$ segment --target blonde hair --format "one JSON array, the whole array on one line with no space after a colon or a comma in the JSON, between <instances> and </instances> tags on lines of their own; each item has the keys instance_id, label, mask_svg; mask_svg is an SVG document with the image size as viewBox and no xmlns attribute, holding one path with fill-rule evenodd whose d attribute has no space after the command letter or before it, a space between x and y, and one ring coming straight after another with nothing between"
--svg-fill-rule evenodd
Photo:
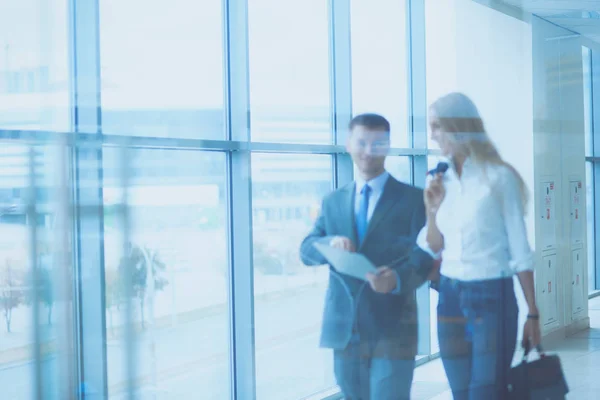
<instances>
[{"instance_id":1,"label":"blonde hair","mask_svg":"<svg viewBox=\"0 0 600 400\"><path fill-rule=\"evenodd\" d=\"M436 100L430 107L438 120L441 128L448 136L452 143L463 151L465 155L469 156L474 163L485 169L487 165L497 165L504 166L512 172L518 181L523 209L527 209L529 198L527 187L522 177L512 165L502 159L498 151L485 130L484 123L475 105L470 98L461 93L451 93Z\"/></svg>"}]
</instances>

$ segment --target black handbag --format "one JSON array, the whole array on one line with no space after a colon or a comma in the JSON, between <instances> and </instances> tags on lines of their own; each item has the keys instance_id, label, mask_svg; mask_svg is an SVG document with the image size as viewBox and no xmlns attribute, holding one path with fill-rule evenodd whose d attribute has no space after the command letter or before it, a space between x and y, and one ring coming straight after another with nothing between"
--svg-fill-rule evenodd
<instances>
[{"instance_id":1,"label":"black handbag","mask_svg":"<svg viewBox=\"0 0 600 400\"><path fill-rule=\"evenodd\" d=\"M555 400L564 399L569 390L562 369L560 358L556 355L546 355L540 346L536 347L541 358L530 362L527 360L530 350L526 345L523 360L520 364L510 369L508 391L510 400Z\"/></svg>"}]
</instances>

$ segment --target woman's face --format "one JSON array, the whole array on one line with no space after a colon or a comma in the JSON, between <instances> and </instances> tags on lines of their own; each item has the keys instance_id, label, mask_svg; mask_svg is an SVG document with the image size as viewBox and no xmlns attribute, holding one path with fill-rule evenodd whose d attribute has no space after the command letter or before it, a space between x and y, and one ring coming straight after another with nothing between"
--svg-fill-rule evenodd
<instances>
[{"instance_id":1,"label":"woman's face","mask_svg":"<svg viewBox=\"0 0 600 400\"><path fill-rule=\"evenodd\" d=\"M443 155L447 157L450 157L454 155L454 147L449 132L444 131L439 119L434 111L430 111L429 120L430 131L431 139L437 143Z\"/></svg>"}]
</instances>

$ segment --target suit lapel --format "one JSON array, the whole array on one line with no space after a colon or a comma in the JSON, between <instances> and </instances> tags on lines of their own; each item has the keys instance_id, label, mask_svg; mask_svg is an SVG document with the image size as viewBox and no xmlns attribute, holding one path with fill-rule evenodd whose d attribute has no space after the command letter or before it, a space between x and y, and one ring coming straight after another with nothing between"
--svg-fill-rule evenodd
<instances>
[{"instance_id":1,"label":"suit lapel","mask_svg":"<svg viewBox=\"0 0 600 400\"><path fill-rule=\"evenodd\" d=\"M369 222L366 234L361 246L362 248L377 227L377 225L383 221L385 216L390 209L400 201L402 193L395 179L390 176L385 184L383 192L378 202L371 218Z\"/></svg>"},{"instance_id":2,"label":"suit lapel","mask_svg":"<svg viewBox=\"0 0 600 400\"><path fill-rule=\"evenodd\" d=\"M340 193L342 197L340 206L339 215L341 229L343 235L351 239L354 244L358 243L355 219L354 205L355 197L354 195L355 191L355 184L349 184L344 191Z\"/></svg>"}]
</instances>

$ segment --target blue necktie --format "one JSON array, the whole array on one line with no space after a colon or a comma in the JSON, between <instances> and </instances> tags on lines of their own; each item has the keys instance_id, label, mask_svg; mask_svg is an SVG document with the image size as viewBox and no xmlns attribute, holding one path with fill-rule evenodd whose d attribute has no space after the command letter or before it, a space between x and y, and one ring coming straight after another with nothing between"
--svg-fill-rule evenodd
<instances>
[{"instance_id":1,"label":"blue necktie","mask_svg":"<svg viewBox=\"0 0 600 400\"><path fill-rule=\"evenodd\" d=\"M358 214L357 213L356 223L359 245L361 245L367 231L368 223L368 218L369 198L371 189L369 185L365 184L361 190L360 194Z\"/></svg>"}]
</instances>

